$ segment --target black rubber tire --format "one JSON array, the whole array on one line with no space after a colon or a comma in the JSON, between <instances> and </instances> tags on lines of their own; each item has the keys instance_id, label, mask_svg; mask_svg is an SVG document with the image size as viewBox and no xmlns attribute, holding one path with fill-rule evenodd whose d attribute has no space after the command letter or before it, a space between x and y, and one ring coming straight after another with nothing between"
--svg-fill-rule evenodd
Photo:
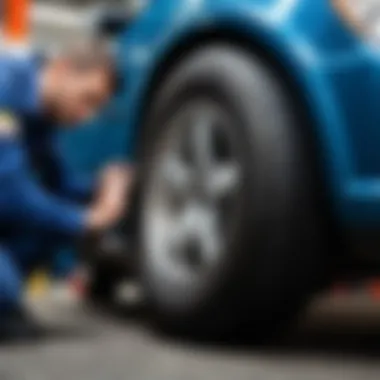
<instances>
[{"instance_id":1,"label":"black rubber tire","mask_svg":"<svg viewBox=\"0 0 380 380\"><path fill-rule=\"evenodd\" d=\"M243 326L246 333L250 330L258 339L267 338L293 319L325 279L327 253L323 234L324 222L320 211L315 188L315 172L311 170L310 148L305 142L300 123L282 80L258 57L242 49L227 45L217 44L199 49L184 60L168 77L155 95L147 120L144 136L142 175L142 209L145 203L146 185L149 181L152 160L164 134L167 120L187 101L195 97L210 97L220 103L236 121L234 133L238 141L244 173L244 187L242 193L243 212L237 222L239 227L228 249L229 255L220 265L217 275L193 297L189 298L185 292L176 299L161 286L155 279L155 270L146 251L144 241L140 241L141 251L141 274L154 319L162 328L188 333L225 334Z\"/></svg>"}]
</instances>

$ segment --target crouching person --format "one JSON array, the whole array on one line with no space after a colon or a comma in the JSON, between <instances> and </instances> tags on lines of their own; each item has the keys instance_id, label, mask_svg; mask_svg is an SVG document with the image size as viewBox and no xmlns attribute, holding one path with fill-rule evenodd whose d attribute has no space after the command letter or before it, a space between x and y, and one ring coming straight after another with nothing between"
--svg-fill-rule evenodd
<instances>
[{"instance_id":1,"label":"crouching person","mask_svg":"<svg viewBox=\"0 0 380 380\"><path fill-rule=\"evenodd\" d=\"M122 165L111 165L105 169L99 183L91 184L70 174L56 145L56 133L58 128L75 128L94 116L109 100L117 86L117 76L113 60L105 47L92 43L43 63L31 57L2 55L0 59L0 338L34 334L22 307L23 289L25 277L45 259L46 244L73 243L87 234L98 233L111 227L119 221L125 211L125 204L132 178L132 170ZM80 199L92 197L93 201L88 207L81 206Z\"/></svg>"}]
</instances>

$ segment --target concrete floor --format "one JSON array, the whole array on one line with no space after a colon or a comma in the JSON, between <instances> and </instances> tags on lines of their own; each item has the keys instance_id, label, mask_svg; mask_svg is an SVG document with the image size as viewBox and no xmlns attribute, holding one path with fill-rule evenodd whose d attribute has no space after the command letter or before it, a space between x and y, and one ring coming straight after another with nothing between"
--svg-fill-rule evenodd
<instances>
[{"instance_id":1,"label":"concrete floor","mask_svg":"<svg viewBox=\"0 0 380 380\"><path fill-rule=\"evenodd\" d=\"M315 307L310 313L302 328L278 344L265 347L257 347L248 339L237 342L185 342L177 339L155 335L145 322L144 313L136 308L125 307L114 313L100 314L84 310L79 303L54 297L33 303L35 314L53 330L43 341L26 344L0 347L0 380L169 380L316 380L378 380L380 375L380 311L378 305L370 305L366 302L355 300L336 302Z\"/></svg>"}]
</instances>

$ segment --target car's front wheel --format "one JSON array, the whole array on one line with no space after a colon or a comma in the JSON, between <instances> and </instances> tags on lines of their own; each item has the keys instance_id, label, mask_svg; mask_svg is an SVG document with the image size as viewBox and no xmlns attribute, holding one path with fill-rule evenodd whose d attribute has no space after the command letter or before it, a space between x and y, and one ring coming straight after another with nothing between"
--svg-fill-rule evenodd
<instances>
[{"instance_id":1,"label":"car's front wheel","mask_svg":"<svg viewBox=\"0 0 380 380\"><path fill-rule=\"evenodd\" d=\"M163 326L184 331L225 332L246 321L258 336L275 330L297 312L315 289L324 272L324 253L320 248L322 244L320 215L317 211L312 175L308 166L309 161L294 110L278 77L257 57L237 48L219 45L204 47L190 56L172 72L156 95L148 117L144 152L141 228L141 269L146 291L156 320Z\"/></svg>"}]
</instances>

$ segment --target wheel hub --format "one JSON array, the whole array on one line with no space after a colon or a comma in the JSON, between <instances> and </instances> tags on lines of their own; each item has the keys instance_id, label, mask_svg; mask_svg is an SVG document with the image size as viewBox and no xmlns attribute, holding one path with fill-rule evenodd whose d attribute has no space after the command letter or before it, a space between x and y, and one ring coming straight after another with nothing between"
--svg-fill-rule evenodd
<instances>
[{"instance_id":1,"label":"wheel hub","mask_svg":"<svg viewBox=\"0 0 380 380\"><path fill-rule=\"evenodd\" d=\"M223 228L223 218L228 217L222 210L222 200L235 198L241 183L241 169L237 161L228 132L228 119L218 105L209 101L197 101L180 110L169 126L166 140L157 156L156 169L152 175L144 222L145 237L150 254L161 271L163 276L170 276L182 279L196 276L198 278L208 269L212 268L223 256L226 243Z\"/></svg>"}]
</instances>

